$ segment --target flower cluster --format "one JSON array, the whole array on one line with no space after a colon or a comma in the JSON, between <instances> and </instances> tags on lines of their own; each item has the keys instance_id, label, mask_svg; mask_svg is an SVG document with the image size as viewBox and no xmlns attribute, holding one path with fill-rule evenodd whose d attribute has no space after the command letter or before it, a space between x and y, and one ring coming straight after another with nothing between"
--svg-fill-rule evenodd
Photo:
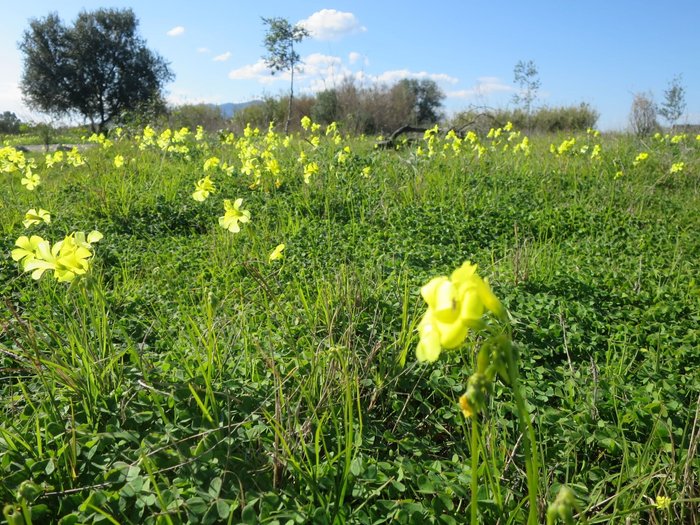
<instances>
[{"instance_id":1,"label":"flower cluster","mask_svg":"<svg viewBox=\"0 0 700 525\"><path fill-rule=\"evenodd\" d=\"M52 246L49 241L35 235L30 237L24 236L19 237L15 243L16 248L12 250L11 255L13 260L20 262L24 272L32 272L32 278L39 280L47 270L54 272L54 277L60 282L72 282L77 276L84 275L89 269L89 261L92 256L92 244L99 241L103 235L97 231L93 231L86 236L84 232L74 232Z\"/></svg>"}]
</instances>

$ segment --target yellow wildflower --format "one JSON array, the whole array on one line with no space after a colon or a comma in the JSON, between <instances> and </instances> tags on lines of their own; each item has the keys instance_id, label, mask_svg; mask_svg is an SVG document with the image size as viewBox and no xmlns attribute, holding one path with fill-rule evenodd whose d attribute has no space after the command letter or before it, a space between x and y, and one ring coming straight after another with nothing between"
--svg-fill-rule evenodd
<instances>
[{"instance_id":1,"label":"yellow wildflower","mask_svg":"<svg viewBox=\"0 0 700 525\"><path fill-rule=\"evenodd\" d=\"M283 252L285 248L285 244L280 244L275 247L275 249L270 253L269 258L268 258L270 262L284 258L283 257Z\"/></svg>"},{"instance_id":2,"label":"yellow wildflower","mask_svg":"<svg viewBox=\"0 0 700 525\"><path fill-rule=\"evenodd\" d=\"M658 495L656 498L655 505L657 509L662 510L668 510L670 507L671 502L671 498L666 496Z\"/></svg>"},{"instance_id":3,"label":"yellow wildflower","mask_svg":"<svg viewBox=\"0 0 700 525\"><path fill-rule=\"evenodd\" d=\"M421 288L421 294L428 307L418 327L420 339L416 352L419 361L435 361L439 357L442 348L453 349L462 344L468 333L469 328L479 328L482 324L481 318L484 312L488 310L499 316L503 315L504 309L489 287L488 282L481 279L476 272L477 266L467 261L453 272L450 277L442 276L434 278Z\"/></svg>"},{"instance_id":4,"label":"yellow wildflower","mask_svg":"<svg viewBox=\"0 0 700 525\"><path fill-rule=\"evenodd\" d=\"M238 198L233 203L228 199L224 199L225 215L219 218L219 225L233 233L238 233L240 229L239 223L246 223L250 221L251 213L247 210L242 210L241 207L243 200L242 198Z\"/></svg>"},{"instance_id":5,"label":"yellow wildflower","mask_svg":"<svg viewBox=\"0 0 700 525\"><path fill-rule=\"evenodd\" d=\"M32 173L31 168L27 167L25 174L25 178L24 176L21 180L21 184L25 186L27 190L32 191L41 183L41 179L39 175Z\"/></svg>"},{"instance_id":6,"label":"yellow wildflower","mask_svg":"<svg viewBox=\"0 0 700 525\"><path fill-rule=\"evenodd\" d=\"M309 117L305 115L301 120L301 125L304 130L308 131L311 126L312 122L310 118Z\"/></svg>"},{"instance_id":7,"label":"yellow wildflower","mask_svg":"<svg viewBox=\"0 0 700 525\"><path fill-rule=\"evenodd\" d=\"M683 162L676 162L678 163L673 163L670 169L670 174L679 173L683 171L685 167L685 163Z\"/></svg>"},{"instance_id":8,"label":"yellow wildflower","mask_svg":"<svg viewBox=\"0 0 700 525\"><path fill-rule=\"evenodd\" d=\"M23 225L27 228L33 225L39 224L42 222L49 224L51 221L50 213L46 210L40 208L38 211L33 208L26 212L25 217L23 221Z\"/></svg>"},{"instance_id":9,"label":"yellow wildflower","mask_svg":"<svg viewBox=\"0 0 700 525\"><path fill-rule=\"evenodd\" d=\"M204 201L210 194L216 191L214 183L208 175L196 182L195 192L192 195L193 199L200 202Z\"/></svg>"},{"instance_id":10,"label":"yellow wildflower","mask_svg":"<svg viewBox=\"0 0 700 525\"><path fill-rule=\"evenodd\" d=\"M311 162L304 167L304 183L309 184L311 176L317 174L319 171L319 165L315 162Z\"/></svg>"}]
</instances>

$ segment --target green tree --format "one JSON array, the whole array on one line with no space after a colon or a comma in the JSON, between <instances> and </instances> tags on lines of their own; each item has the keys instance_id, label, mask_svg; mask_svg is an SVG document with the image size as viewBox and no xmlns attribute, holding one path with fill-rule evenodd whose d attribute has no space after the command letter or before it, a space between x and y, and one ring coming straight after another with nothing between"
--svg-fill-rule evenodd
<instances>
[{"instance_id":1,"label":"green tree","mask_svg":"<svg viewBox=\"0 0 700 525\"><path fill-rule=\"evenodd\" d=\"M21 123L18 117L13 112L5 111L0 116L0 133L15 134L19 133Z\"/></svg>"},{"instance_id":2,"label":"green tree","mask_svg":"<svg viewBox=\"0 0 700 525\"><path fill-rule=\"evenodd\" d=\"M24 55L24 67L20 86L26 103L32 108L58 117L75 114L81 115L89 123L93 131L103 131L108 124L123 113L162 97L161 91L164 84L174 78L165 60L147 48L144 40L137 35L138 22L132 10L100 9L92 12L82 11L72 26L65 26L55 12L42 19L32 19L18 46Z\"/></svg>"},{"instance_id":3,"label":"green tree","mask_svg":"<svg viewBox=\"0 0 700 525\"><path fill-rule=\"evenodd\" d=\"M682 115L686 108L685 93L685 89L682 83L682 75L676 75L670 82L667 89L664 92L664 100L658 109L658 114L663 117L672 128Z\"/></svg>"},{"instance_id":4,"label":"green tree","mask_svg":"<svg viewBox=\"0 0 700 525\"><path fill-rule=\"evenodd\" d=\"M539 77L539 73L536 65L533 60L526 61L521 60L514 66L514 83L518 85L520 89L513 97L514 103L522 107L528 117L531 115L532 105L536 99L541 83Z\"/></svg>"},{"instance_id":5,"label":"green tree","mask_svg":"<svg viewBox=\"0 0 700 525\"><path fill-rule=\"evenodd\" d=\"M284 131L288 132L292 109L294 93L294 72L301 60L299 55L294 48L294 43L299 43L310 34L302 25L291 25L289 21L281 17L267 18L262 17L263 22L268 28L264 40L264 44L268 54L263 57L266 64L273 74L280 71L290 71L290 90L287 115Z\"/></svg>"},{"instance_id":6,"label":"green tree","mask_svg":"<svg viewBox=\"0 0 700 525\"><path fill-rule=\"evenodd\" d=\"M340 115L340 108L336 88L319 92L316 96L315 101L312 107L311 116L314 121L324 124L330 124L330 123L338 120Z\"/></svg>"},{"instance_id":7,"label":"green tree","mask_svg":"<svg viewBox=\"0 0 700 525\"><path fill-rule=\"evenodd\" d=\"M446 96L436 82L430 79L403 79L396 84L394 92L400 91L404 91L409 98L410 103L412 107L412 123L420 125L433 124L439 121L441 117L442 102Z\"/></svg>"}]
</instances>

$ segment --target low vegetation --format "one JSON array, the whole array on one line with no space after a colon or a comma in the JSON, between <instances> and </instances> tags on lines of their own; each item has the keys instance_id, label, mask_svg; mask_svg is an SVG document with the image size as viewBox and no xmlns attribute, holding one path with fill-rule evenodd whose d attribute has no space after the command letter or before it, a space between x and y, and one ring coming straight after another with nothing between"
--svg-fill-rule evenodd
<instances>
[{"instance_id":1,"label":"low vegetation","mask_svg":"<svg viewBox=\"0 0 700 525\"><path fill-rule=\"evenodd\" d=\"M126 128L84 138L91 148L46 154L22 153L9 146L0 149L0 497L8 523L466 523L697 523L699 502L700 378L697 260L700 250L700 137L683 134L650 137L602 136L596 131L530 137L506 121L482 133L446 134L432 128L419 140L384 149L333 124L320 126L306 117L292 136L248 126L243 133L206 134L203 129Z\"/></svg>"}]
</instances>

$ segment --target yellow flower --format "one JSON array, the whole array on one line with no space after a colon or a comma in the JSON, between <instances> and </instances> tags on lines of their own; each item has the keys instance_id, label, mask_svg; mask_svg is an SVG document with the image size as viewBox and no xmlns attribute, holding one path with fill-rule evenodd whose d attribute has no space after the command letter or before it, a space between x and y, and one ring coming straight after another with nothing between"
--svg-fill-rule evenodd
<instances>
[{"instance_id":1,"label":"yellow flower","mask_svg":"<svg viewBox=\"0 0 700 525\"><path fill-rule=\"evenodd\" d=\"M672 501L670 497L659 495L656 498L655 505L657 509L662 510L666 510L670 508L671 501Z\"/></svg>"},{"instance_id":2,"label":"yellow flower","mask_svg":"<svg viewBox=\"0 0 700 525\"><path fill-rule=\"evenodd\" d=\"M476 411L471 405L465 392L459 399L459 405L464 417L468 419L474 415Z\"/></svg>"},{"instance_id":3,"label":"yellow flower","mask_svg":"<svg viewBox=\"0 0 700 525\"><path fill-rule=\"evenodd\" d=\"M305 115L301 120L301 125L304 130L308 131L311 126L312 122L310 118L309 117Z\"/></svg>"},{"instance_id":4,"label":"yellow flower","mask_svg":"<svg viewBox=\"0 0 700 525\"><path fill-rule=\"evenodd\" d=\"M247 210L241 210L240 208L244 199L238 197L233 204L229 199L224 199L225 215L219 218L219 225L233 233L238 233L240 229L239 223L246 223L250 221L251 213Z\"/></svg>"},{"instance_id":5,"label":"yellow flower","mask_svg":"<svg viewBox=\"0 0 700 525\"><path fill-rule=\"evenodd\" d=\"M633 162L633 165L636 166L645 161L649 158L649 153L647 152L642 152L638 154Z\"/></svg>"},{"instance_id":6,"label":"yellow flower","mask_svg":"<svg viewBox=\"0 0 700 525\"><path fill-rule=\"evenodd\" d=\"M216 189L213 182L208 175L196 182L195 192L192 195L193 199L200 202L204 201L211 193L215 192Z\"/></svg>"},{"instance_id":7,"label":"yellow flower","mask_svg":"<svg viewBox=\"0 0 700 525\"><path fill-rule=\"evenodd\" d=\"M434 278L421 288L420 292L428 307L418 327L419 343L416 352L417 360L433 362L439 357L442 348L449 349L456 348L464 342L470 328L480 328L483 323L481 319L486 309L501 317L505 312L500 302L492 292L487 281L482 280L476 272L477 266L467 261L453 272L450 277L442 276Z\"/></svg>"},{"instance_id":8,"label":"yellow flower","mask_svg":"<svg viewBox=\"0 0 700 525\"><path fill-rule=\"evenodd\" d=\"M123 156L118 154L119 155L115 155L114 160L114 166L117 168L119 168L123 166L124 164L124 158Z\"/></svg>"},{"instance_id":9,"label":"yellow flower","mask_svg":"<svg viewBox=\"0 0 700 525\"><path fill-rule=\"evenodd\" d=\"M220 159L217 157L211 157L204 162L203 169L206 172L210 170L214 169L220 165Z\"/></svg>"},{"instance_id":10,"label":"yellow flower","mask_svg":"<svg viewBox=\"0 0 700 525\"><path fill-rule=\"evenodd\" d=\"M85 161L80 154L77 147L73 147L70 151L67 152L66 157L66 162L73 167L77 167L85 165Z\"/></svg>"},{"instance_id":11,"label":"yellow flower","mask_svg":"<svg viewBox=\"0 0 700 525\"><path fill-rule=\"evenodd\" d=\"M270 262L284 258L283 257L283 252L285 248L285 244L280 244L270 253L269 258Z\"/></svg>"},{"instance_id":12,"label":"yellow flower","mask_svg":"<svg viewBox=\"0 0 700 525\"><path fill-rule=\"evenodd\" d=\"M33 174L30 168L28 167L24 177L21 180L21 184L25 186L27 190L33 191L41 182L41 177L37 174Z\"/></svg>"},{"instance_id":13,"label":"yellow flower","mask_svg":"<svg viewBox=\"0 0 700 525\"><path fill-rule=\"evenodd\" d=\"M369 166L367 166L362 169L362 176L366 178L368 178L371 174L371 167Z\"/></svg>"},{"instance_id":14,"label":"yellow flower","mask_svg":"<svg viewBox=\"0 0 700 525\"><path fill-rule=\"evenodd\" d=\"M38 242L32 238L29 243L31 248L32 240L36 242L35 252L24 257L23 268L25 272L32 272L32 279L40 279L46 270L53 270L55 278L60 282L72 282L76 276L85 274L89 268L88 258L92 257L91 244L98 241L102 238L102 234L94 230L86 237L84 232L76 232L67 236L52 247L49 242L39 238ZM22 254L18 251L16 256L21 258ZM18 245L24 239L20 238L16 244ZM14 253L13 258L17 260Z\"/></svg>"},{"instance_id":15,"label":"yellow flower","mask_svg":"<svg viewBox=\"0 0 700 525\"><path fill-rule=\"evenodd\" d=\"M39 224L42 222L49 224L51 221L50 213L45 210L40 208L38 211L35 209L31 209L26 212L24 222L23 220L23 225L27 228L33 225Z\"/></svg>"},{"instance_id":16,"label":"yellow flower","mask_svg":"<svg viewBox=\"0 0 700 525\"><path fill-rule=\"evenodd\" d=\"M39 248L39 244L46 241L39 236L34 235L29 238L26 236L20 236L15 243L16 248L11 251L11 256L14 261L22 261L24 265L25 263L35 258Z\"/></svg>"},{"instance_id":17,"label":"yellow flower","mask_svg":"<svg viewBox=\"0 0 700 525\"><path fill-rule=\"evenodd\" d=\"M277 176L281 171L281 167L280 169L279 162L274 158L270 158L265 161L265 167L272 175Z\"/></svg>"},{"instance_id":18,"label":"yellow flower","mask_svg":"<svg viewBox=\"0 0 700 525\"><path fill-rule=\"evenodd\" d=\"M678 163L673 163L670 169L670 174L678 173L682 172L684 170L685 166L684 162L676 162Z\"/></svg>"},{"instance_id":19,"label":"yellow flower","mask_svg":"<svg viewBox=\"0 0 700 525\"><path fill-rule=\"evenodd\" d=\"M304 183L309 184L311 176L317 174L319 171L319 165L315 162L311 162L304 167Z\"/></svg>"}]
</instances>

